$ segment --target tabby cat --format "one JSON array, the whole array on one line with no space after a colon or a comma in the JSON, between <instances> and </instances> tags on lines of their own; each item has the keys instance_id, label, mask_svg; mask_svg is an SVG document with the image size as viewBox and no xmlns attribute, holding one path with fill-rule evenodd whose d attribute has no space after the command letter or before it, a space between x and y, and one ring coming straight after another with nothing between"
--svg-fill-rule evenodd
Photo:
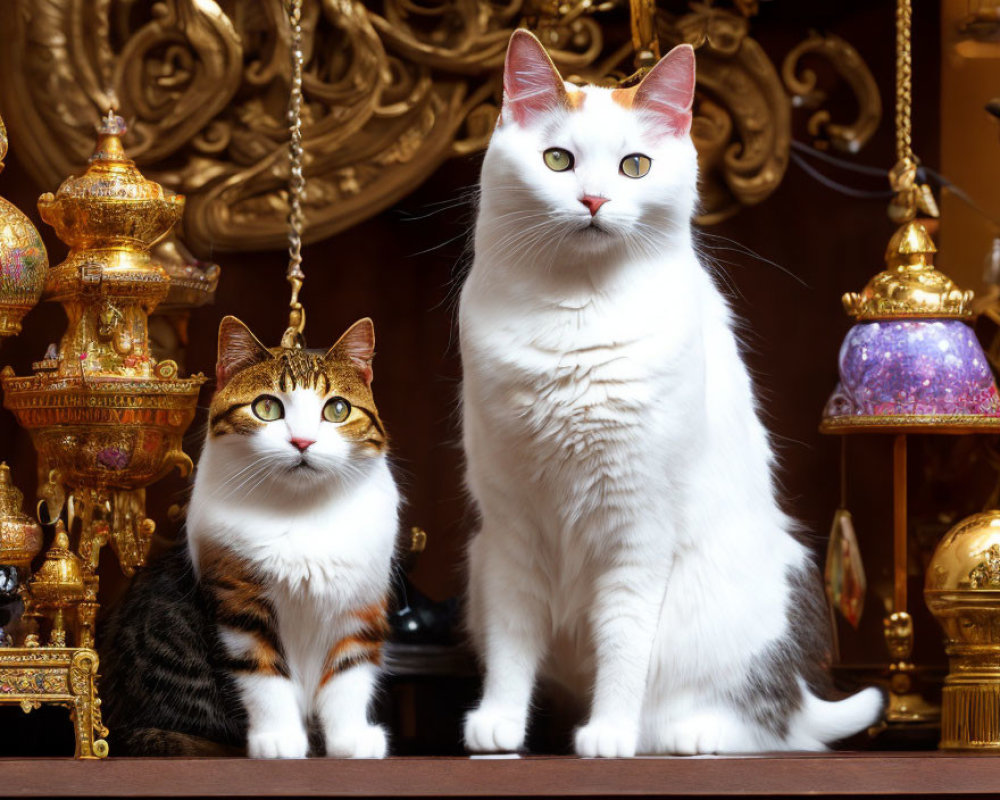
<instances>
[{"instance_id":1,"label":"tabby cat","mask_svg":"<svg viewBox=\"0 0 1000 800\"><path fill-rule=\"evenodd\" d=\"M227 316L220 325L216 392L211 402L207 438L197 471L188 515L186 544L140 573L101 630L102 688L113 745L119 753L187 755L246 750L251 757L305 757L309 751L344 757L383 757L388 749L385 729L369 721L370 705L379 675L380 648L387 631L386 604L397 531L399 496L388 462L386 435L371 392L374 333L370 319L360 320L325 354L263 346L239 320Z\"/></svg>"}]
</instances>

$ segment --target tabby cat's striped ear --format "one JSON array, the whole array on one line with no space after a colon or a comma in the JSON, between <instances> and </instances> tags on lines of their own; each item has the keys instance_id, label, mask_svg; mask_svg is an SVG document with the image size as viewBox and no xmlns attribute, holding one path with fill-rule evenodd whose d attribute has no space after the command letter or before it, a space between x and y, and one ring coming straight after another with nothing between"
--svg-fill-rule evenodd
<instances>
[{"instance_id":1,"label":"tabby cat's striped ear","mask_svg":"<svg viewBox=\"0 0 1000 800\"><path fill-rule=\"evenodd\" d=\"M353 324L330 349L326 355L326 359L348 360L357 368L364 383L369 387L373 379L372 362L375 351L375 343L374 328L372 320L366 317Z\"/></svg>"},{"instance_id":2,"label":"tabby cat's striped ear","mask_svg":"<svg viewBox=\"0 0 1000 800\"><path fill-rule=\"evenodd\" d=\"M216 389L221 390L235 374L255 364L260 363L272 357L268 350L239 319L233 316L225 316L220 324L218 342L218 352L216 370Z\"/></svg>"}]
</instances>

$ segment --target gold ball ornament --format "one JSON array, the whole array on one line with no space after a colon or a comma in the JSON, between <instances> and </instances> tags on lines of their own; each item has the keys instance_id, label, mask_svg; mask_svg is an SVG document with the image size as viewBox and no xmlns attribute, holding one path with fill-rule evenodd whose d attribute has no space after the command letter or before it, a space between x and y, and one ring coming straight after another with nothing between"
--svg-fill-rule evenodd
<instances>
[{"instance_id":1,"label":"gold ball ornament","mask_svg":"<svg viewBox=\"0 0 1000 800\"><path fill-rule=\"evenodd\" d=\"M946 634L946 652L951 662L943 691L941 749L1000 751L1000 511L990 511L971 516L953 527L941 540L928 566L925 587L925 601Z\"/></svg>"},{"instance_id":2,"label":"gold ball ornament","mask_svg":"<svg viewBox=\"0 0 1000 800\"><path fill-rule=\"evenodd\" d=\"M20 332L22 319L39 301L45 282L48 265L48 256L40 235L27 216L5 199L0 196L0 338L15 335ZM0 173L3 168L2 160L7 150L6 128L0 118Z\"/></svg>"}]
</instances>

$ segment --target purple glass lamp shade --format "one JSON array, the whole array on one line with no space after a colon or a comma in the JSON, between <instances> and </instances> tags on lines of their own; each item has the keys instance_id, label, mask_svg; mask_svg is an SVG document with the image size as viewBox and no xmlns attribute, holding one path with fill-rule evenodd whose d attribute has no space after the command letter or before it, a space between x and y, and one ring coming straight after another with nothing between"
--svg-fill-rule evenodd
<instances>
[{"instance_id":1,"label":"purple glass lamp shade","mask_svg":"<svg viewBox=\"0 0 1000 800\"><path fill-rule=\"evenodd\" d=\"M839 353L839 383L827 403L823 414L824 422L849 422L867 417L1000 417L1000 399L991 369L980 345L969 325L958 319L891 320L859 322L847 334Z\"/></svg>"}]
</instances>

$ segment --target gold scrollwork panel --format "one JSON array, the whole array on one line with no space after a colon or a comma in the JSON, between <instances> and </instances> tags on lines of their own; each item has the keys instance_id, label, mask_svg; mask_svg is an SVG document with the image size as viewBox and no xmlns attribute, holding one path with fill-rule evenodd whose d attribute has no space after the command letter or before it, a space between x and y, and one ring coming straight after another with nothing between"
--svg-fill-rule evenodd
<instances>
[{"instance_id":1,"label":"gold scrollwork panel","mask_svg":"<svg viewBox=\"0 0 1000 800\"><path fill-rule=\"evenodd\" d=\"M281 0L159 0L148 4L119 0L8 0L9 10L0 29L0 106L15 136L18 156L46 190L84 164L92 146L94 123L114 103L129 120L128 152L148 175L188 198L183 225L185 238L198 249L247 250L283 247L286 233L288 30ZM306 239L315 242L345 229L400 201L451 156L472 154L486 146L497 115L500 72L509 35L522 24L536 32L568 78L597 81L628 74L634 55L622 0L511 0L502 3L479 0L305 0L303 30L305 46L304 113ZM871 76L855 51L836 37L809 38L786 57L781 76L750 32L746 13L693 2L681 17L658 9L654 26L664 47L686 40L698 48L698 102L693 130L704 177L702 223L713 223L767 197L779 185L788 163L792 104L784 85L813 115L818 135L854 147L864 143L880 117L880 106ZM836 126L819 106L824 99L811 73L796 66L806 55L826 57L859 98L860 115L855 122Z\"/></svg>"}]
</instances>

